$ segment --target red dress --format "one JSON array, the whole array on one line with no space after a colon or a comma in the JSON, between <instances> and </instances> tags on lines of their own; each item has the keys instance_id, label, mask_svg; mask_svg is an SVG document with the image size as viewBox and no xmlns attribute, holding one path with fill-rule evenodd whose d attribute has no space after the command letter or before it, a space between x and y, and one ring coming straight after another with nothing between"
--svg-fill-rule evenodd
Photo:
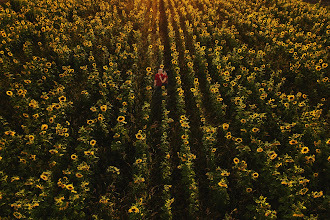
<instances>
[{"instance_id":1,"label":"red dress","mask_svg":"<svg viewBox=\"0 0 330 220\"><path fill-rule=\"evenodd\" d=\"M162 86L161 77L160 79L161 75L162 74L157 74L159 73L155 74L156 86Z\"/></svg>"}]
</instances>

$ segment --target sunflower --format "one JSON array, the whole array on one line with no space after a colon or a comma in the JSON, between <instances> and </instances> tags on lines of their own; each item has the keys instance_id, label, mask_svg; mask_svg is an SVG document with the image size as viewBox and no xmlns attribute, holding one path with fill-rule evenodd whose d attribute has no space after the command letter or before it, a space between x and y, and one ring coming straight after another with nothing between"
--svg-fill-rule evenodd
<instances>
[{"instance_id":1,"label":"sunflower","mask_svg":"<svg viewBox=\"0 0 330 220\"><path fill-rule=\"evenodd\" d=\"M216 148L212 148L212 153L216 152L217 149Z\"/></svg>"},{"instance_id":2,"label":"sunflower","mask_svg":"<svg viewBox=\"0 0 330 220\"><path fill-rule=\"evenodd\" d=\"M138 158L140 159L137 159L135 163L138 164L142 162L142 159Z\"/></svg>"},{"instance_id":3,"label":"sunflower","mask_svg":"<svg viewBox=\"0 0 330 220\"><path fill-rule=\"evenodd\" d=\"M118 122L124 122L125 121L125 117L123 116L119 116L117 119Z\"/></svg>"},{"instance_id":4,"label":"sunflower","mask_svg":"<svg viewBox=\"0 0 330 220\"><path fill-rule=\"evenodd\" d=\"M276 166L276 168L280 168L278 167L282 166L282 163L277 163Z\"/></svg>"},{"instance_id":5,"label":"sunflower","mask_svg":"<svg viewBox=\"0 0 330 220\"><path fill-rule=\"evenodd\" d=\"M46 181L48 180L48 176L43 174L42 175L41 173L40 178Z\"/></svg>"},{"instance_id":6,"label":"sunflower","mask_svg":"<svg viewBox=\"0 0 330 220\"><path fill-rule=\"evenodd\" d=\"M50 117L52 118L49 118L49 122L52 123L54 122L54 117Z\"/></svg>"},{"instance_id":7,"label":"sunflower","mask_svg":"<svg viewBox=\"0 0 330 220\"><path fill-rule=\"evenodd\" d=\"M181 138L182 140L186 140L187 138L187 136L186 135L182 135Z\"/></svg>"},{"instance_id":8,"label":"sunflower","mask_svg":"<svg viewBox=\"0 0 330 220\"><path fill-rule=\"evenodd\" d=\"M328 64L326 63L322 63L322 67L325 68L329 67L328 66Z\"/></svg>"},{"instance_id":9,"label":"sunflower","mask_svg":"<svg viewBox=\"0 0 330 220\"><path fill-rule=\"evenodd\" d=\"M58 98L60 102L65 102L66 101L66 97L65 96L61 96Z\"/></svg>"},{"instance_id":10,"label":"sunflower","mask_svg":"<svg viewBox=\"0 0 330 220\"><path fill-rule=\"evenodd\" d=\"M222 127L225 131L226 130L229 128L229 124L225 123L222 125Z\"/></svg>"},{"instance_id":11,"label":"sunflower","mask_svg":"<svg viewBox=\"0 0 330 220\"><path fill-rule=\"evenodd\" d=\"M254 128L256 127L252 128L252 132L255 133L259 131L259 128Z\"/></svg>"},{"instance_id":12,"label":"sunflower","mask_svg":"<svg viewBox=\"0 0 330 220\"><path fill-rule=\"evenodd\" d=\"M92 155L92 152L90 151L84 151L84 154L90 156L88 155Z\"/></svg>"},{"instance_id":13,"label":"sunflower","mask_svg":"<svg viewBox=\"0 0 330 220\"><path fill-rule=\"evenodd\" d=\"M309 148L307 147L303 147L301 151L301 153L305 154L309 152Z\"/></svg>"},{"instance_id":14,"label":"sunflower","mask_svg":"<svg viewBox=\"0 0 330 220\"><path fill-rule=\"evenodd\" d=\"M47 124L43 124L41 127L41 130L47 130L48 129L48 125Z\"/></svg>"},{"instance_id":15,"label":"sunflower","mask_svg":"<svg viewBox=\"0 0 330 220\"><path fill-rule=\"evenodd\" d=\"M236 165L237 164L239 163L239 159L238 158L234 158L233 161Z\"/></svg>"},{"instance_id":16,"label":"sunflower","mask_svg":"<svg viewBox=\"0 0 330 220\"><path fill-rule=\"evenodd\" d=\"M93 147L96 143L96 139L95 141L94 139L90 141L90 143Z\"/></svg>"},{"instance_id":17,"label":"sunflower","mask_svg":"<svg viewBox=\"0 0 330 220\"><path fill-rule=\"evenodd\" d=\"M313 197L316 198L324 196L323 195L323 191L319 191L321 192L313 192Z\"/></svg>"},{"instance_id":18,"label":"sunflower","mask_svg":"<svg viewBox=\"0 0 330 220\"><path fill-rule=\"evenodd\" d=\"M229 176L230 174L230 172L224 171L221 173L221 176Z\"/></svg>"},{"instance_id":19,"label":"sunflower","mask_svg":"<svg viewBox=\"0 0 330 220\"><path fill-rule=\"evenodd\" d=\"M33 141L35 139L34 135L29 135L28 137L29 141Z\"/></svg>"},{"instance_id":20,"label":"sunflower","mask_svg":"<svg viewBox=\"0 0 330 220\"><path fill-rule=\"evenodd\" d=\"M17 95L23 95L24 93L25 92L21 89L19 89L17 93L19 94Z\"/></svg>"},{"instance_id":21,"label":"sunflower","mask_svg":"<svg viewBox=\"0 0 330 220\"><path fill-rule=\"evenodd\" d=\"M330 140L329 138L326 142L327 145L330 145Z\"/></svg>"},{"instance_id":22,"label":"sunflower","mask_svg":"<svg viewBox=\"0 0 330 220\"><path fill-rule=\"evenodd\" d=\"M104 118L102 114L99 114L97 120L100 121L104 120Z\"/></svg>"},{"instance_id":23,"label":"sunflower","mask_svg":"<svg viewBox=\"0 0 330 220\"><path fill-rule=\"evenodd\" d=\"M151 67L147 67L146 70L147 72L151 72Z\"/></svg>"},{"instance_id":24,"label":"sunflower","mask_svg":"<svg viewBox=\"0 0 330 220\"><path fill-rule=\"evenodd\" d=\"M222 181L220 181L219 183L218 181L218 185L221 187L223 187L227 188L228 187L227 184Z\"/></svg>"},{"instance_id":25,"label":"sunflower","mask_svg":"<svg viewBox=\"0 0 330 220\"><path fill-rule=\"evenodd\" d=\"M318 65L314 68L318 71L320 71L322 67Z\"/></svg>"},{"instance_id":26,"label":"sunflower","mask_svg":"<svg viewBox=\"0 0 330 220\"><path fill-rule=\"evenodd\" d=\"M15 218L20 219L23 217L21 213L17 212L14 212L13 214Z\"/></svg>"},{"instance_id":27,"label":"sunflower","mask_svg":"<svg viewBox=\"0 0 330 220\"><path fill-rule=\"evenodd\" d=\"M142 139L143 137L141 133L138 133L135 135L138 140Z\"/></svg>"},{"instance_id":28,"label":"sunflower","mask_svg":"<svg viewBox=\"0 0 330 220\"><path fill-rule=\"evenodd\" d=\"M313 175L315 178L318 177L318 173L313 173Z\"/></svg>"},{"instance_id":29,"label":"sunflower","mask_svg":"<svg viewBox=\"0 0 330 220\"><path fill-rule=\"evenodd\" d=\"M256 172L255 171L252 175L253 178L255 179L259 177L259 174Z\"/></svg>"},{"instance_id":30,"label":"sunflower","mask_svg":"<svg viewBox=\"0 0 330 220\"><path fill-rule=\"evenodd\" d=\"M76 160L77 159L77 155L76 154L72 154L71 157L72 160Z\"/></svg>"},{"instance_id":31,"label":"sunflower","mask_svg":"<svg viewBox=\"0 0 330 220\"><path fill-rule=\"evenodd\" d=\"M55 149L51 149L48 151L52 154L55 154L59 152Z\"/></svg>"},{"instance_id":32,"label":"sunflower","mask_svg":"<svg viewBox=\"0 0 330 220\"><path fill-rule=\"evenodd\" d=\"M135 206L133 206L127 211L130 213L139 213L139 209Z\"/></svg>"},{"instance_id":33,"label":"sunflower","mask_svg":"<svg viewBox=\"0 0 330 220\"><path fill-rule=\"evenodd\" d=\"M62 106L58 103L55 103L54 106L54 108L58 109Z\"/></svg>"},{"instance_id":34,"label":"sunflower","mask_svg":"<svg viewBox=\"0 0 330 220\"><path fill-rule=\"evenodd\" d=\"M250 193L251 191L252 193L252 188L246 188L246 192Z\"/></svg>"},{"instance_id":35,"label":"sunflower","mask_svg":"<svg viewBox=\"0 0 330 220\"><path fill-rule=\"evenodd\" d=\"M298 142L295 140L293 139L289 141L289 144L292 145L296 145Z\"/></svg>"},{"instance_id":36,"label":"sunflower","mask_svg":"<svg viewBox=\"0 0 330 220\"><path fill-rule=\"evenodd\" d=\"M242 138L236 138L236 140L235 138L236 142L241 143L242 142Z\"/></svg>"},{"instance_id":37,"label":"sunflower","mask_svg":"<svg viewBox=\"0 0 330 220\"><path fill-rule=\"evenodd\" d=\"M295 96L293 95L288 95L287 97L289 101L293 101L295 98Z\"/></svg>"},{"instance_id":38,"label":"sunflower","mask_svg":"<svg viewBox=\"0 0 330 220\"><path fill-rule=\"evenodd\" d=\"M227 134L225 137L227 138L225 139L231 140L229 139L233 139L232 138L231 134Z\"/></svg>"},{"instance_id":39,"label":"sunflower","mask_svg":"<svg viewBox=\"0 0 330 220\"><path fill-rule=\"evenodd\" d=\"M76 173L76 177L78 178L82 178L84 176L80 173Z\"/></svg>"},{"instance_id":40,"label":"sunflower","mask_svg":"<svg viewBox=\"0 0 330 220\"><path fill-rule=\"evenodd\" d=\"M74 188L73 184L69 184L65 186L66 188L67 189L71 191L75 189Z\"/></svg>"},{"instance_id":41,"label":"sunflower","mask_svg":"<svg viewBox=\"0 0 330 220\"><path fill-rule=\"evenodd\" d=\"M12 91L8 91L5 93L9 96L12 96L13 94L13 92Z\"/></svg>"},{"instance_id":42,"label":"sunflower","mask_svg":"<svg viewBox=\"0 0 330 220\"><path fill-rule=\"evenodd\" d=\"M107 109L107 105L103 105L100 107L101 111L105 112Z\"/></svg>"},{"instance_id":43,"label":"sunflower","mask_svg":"<svg viewBox=\"0 0 330 220\"><path fill-rule=\"evenodd\" d=\"M257 147L257 152L263 152L263 148L259 147L258 149Z\"/></svg>"},{"instance_id":44,"label":"sunflower","mask_svg":"<svg viewBox=\"0 0 330 220\"><path fill-rule=\"evenodd\" d=\"M274 152L270 157L271 160L275 159L277 156L276 152L275 154Z\"/></svg>"},{"instance_id":45,"label":"sunflower","mask_svg":"<svg viewBox=\"0 0 330 220\"><path fill-rule=\"evenodd\" d=\"M308 189L309 188L304 188L300 190L299 193L301 195L303 195L307 193Z\"/></svg>"}]
</instances>

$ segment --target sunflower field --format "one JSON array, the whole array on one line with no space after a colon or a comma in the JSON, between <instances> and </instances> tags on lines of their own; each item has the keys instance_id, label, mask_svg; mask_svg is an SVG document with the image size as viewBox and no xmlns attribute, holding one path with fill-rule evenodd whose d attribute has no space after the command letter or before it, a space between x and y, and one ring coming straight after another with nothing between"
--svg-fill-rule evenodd
<instances>
[{"instance_id":1,"label":"sunflower field","mask_svg":"<svg viewBox=\"0 0 330 220\"><path fill-rule=\"evenodd\" d=\"M311 4L298 0L56 0L0 0L0 219L229 219L327 219L330 201L330 50L330 8L320 4ZM168 88L162 87L160 97L154 97L154 76L160 67L168 71L169 83Z\"/></svg>"}]
</instances>

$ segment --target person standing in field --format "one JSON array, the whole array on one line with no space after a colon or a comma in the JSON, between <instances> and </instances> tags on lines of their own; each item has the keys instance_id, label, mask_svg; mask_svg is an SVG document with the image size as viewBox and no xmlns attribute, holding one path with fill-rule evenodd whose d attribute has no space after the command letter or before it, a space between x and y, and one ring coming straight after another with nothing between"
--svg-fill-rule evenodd
<instances>
[{"instance_id":1,"label":"person standing in field","mask_svg":"<svg viewBox=\"0 0 330 220\"><path fill-rule=\"evenodd\" d=\"M161 107L161 87L163 83L164 80L162 76L163 72L163 69L159 69L154 78L154 91L152 99L152 106L153 106L151 114L151 121L153 121L157 124L158 120L159 122L160 120L161 113L160 115Z\"/></svg>"}]
</instances>

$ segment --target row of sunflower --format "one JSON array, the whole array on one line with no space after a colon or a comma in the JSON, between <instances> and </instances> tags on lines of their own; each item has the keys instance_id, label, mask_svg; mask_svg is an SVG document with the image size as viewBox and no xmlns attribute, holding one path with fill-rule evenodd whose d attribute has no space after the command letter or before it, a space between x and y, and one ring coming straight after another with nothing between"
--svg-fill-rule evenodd
<instances>
[{"instance_id":1,"label":"row of sunflower","mask_svg":"<svg viewBox=\"0 0 330 220\"><path fill-rule=\"evenodd\" d=\"M181 183L182 184L187 197L188 213L191 216L197 216L199 212L200 207L199 194L199 189L198 184L196 180L196 173L194 169L194 160L196 159L196 155L192 153L190 148L192 139L188 117L186 116L187 112L187 106L184 98L185 94L182 84L181 72L182 66L179 60L181 42L175 42L181 37L176 32L175 28L179 26L179 16L175 10L175 5L174 1L165 1L165 7L167 16L168 24L168 32L169 40L171 47L171 53L172 61L171 59L173 74L175 79L176 99L177 114L180 116L180 125L179 133L181 141L177 155L179 159L179 163L178 167L181 171L182 176Z\"/></svg>"},{"instance_id":2,"label":"row of sunflower","mask_svg":"<svg viewBox=\"0 0 330 220\"><path fill-rule=\"evenodd\" d=\"M173 123L173 119L169 117L169 112L167 104L169 101L168 90L163 85L161 88L161 118L160 131L161 135L160 140L160 146L159 144L161 154L160 157L162 158L160 162L161 171L162 193L161 197L162 199L161 213L160 216L163 219L173 219L172 205L174 201L172 186L172 177L173 169L171 163L171 159L173 152L170 145L170 141L168 136L170 131L170 123ZM158 63L162 63L161 64L160 68L164 68L165 58L164 50L165 48L161 41L160 32L161 26L160 15L160 1L157 1L157 8L156 31L158 38L159 47L158 58Z\"/></svg>"},{"instance_id":3,"label":"row of sunflower","mask_svg":"<svg viewBox=\"0 0 330 220\"><path fill-rule=\"evenodd\" d=\"M153 45L151 32L149 27L147 36L146 47L147 45L146 58L146 62L150 65L145 69L145 73L143 75L143 81L147 88L145 92L144 103L142 107L142 113L143 119L141 125L141 129L135 134L136 140L134 143L135 153L135 160L133 172L133 183L131 192L134 199L132 204L128 211L130 219L145 219L149 216L149 211L147 205L150 195L149 193L151 176L151 166L153 162L150 152L152 147L149 143L150 136L147 130L147 128L150 123L151 118L150 115L152 106L151 105L152 96L153 76L152 70L156 70L156 65L157 59L154 51L158 49ZM149 23L152 19L152 13L150 19Z\"/></svg>"},{"instance_id":4,"label":"row of sunflower","mask_svg":"<svg viewBox=\"0 0 330 220\"><path fill-rule=\"evenodd\" d=\"M163 215L162 213L162 218L167 219L172 219L173 217L172 210L172 206L174 199L171 192L172 184L172 175L173 171L170 160L173 153L170 148L170 144L168 136L170 127L170 123L174 120L168 116L170 112L167 108L167 100L168 102L167 90L162 86L162 101L161 105L162 113L161 130L160 128L161 134L161 140L160 147L162 154L163 160L161 161L162 177L163 188L162 193L162 198L164 203L162 207Z\"/></svg>"}]
</instances>

